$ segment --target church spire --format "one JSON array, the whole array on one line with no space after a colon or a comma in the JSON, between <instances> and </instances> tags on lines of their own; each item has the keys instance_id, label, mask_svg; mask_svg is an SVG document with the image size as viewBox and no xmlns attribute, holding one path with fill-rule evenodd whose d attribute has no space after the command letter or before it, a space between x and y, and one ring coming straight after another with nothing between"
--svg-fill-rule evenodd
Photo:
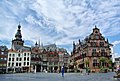
<instances>
[{"instance_id":1,"label":"church spire","mask_svg":"<svg viewBox=\"0 0 120 81\"><path fill-rule=\"evenodd\" d=\"M36 40L35 46L39 46L38 45Z\"/></svg>"},{"instance_id":2,"label":"church spire","mask_svg":"<svg viewBox=\"0 0 120 81\"><path fill-rule=\"evenodd\" d=\"M73 40L73 51L75 48L75 42Z\"/></svg>"},{"instance_id":3,"label":"church spire","mask_svg":"<svg viewBox=\"0 0 120 81\"><path fill-rule=\"evenodd\" d=\"M81 45L81 42L79 38L79 45Z\"/></svg>"},{"instance_id":4,"label":"church spire","mask_svg":"<svg viewBox=\"0 0 120 81\"><path fill-rule=\"evenodd\" d=\"M22 40L22 36L20 28L21 28L21 25L19 23L17 33L15 34L15 38L18 40Z\"/></svg>"},{"instance_id":5,"label":"church spire","mask_svg":"<svg viewBox=\"0 0 120 81\"><path fill-rule=\"evenodd\" d=\"M20 30L21 26L19 23L17 31L15 35L15 39L13 40L12 38L12 49L17 50L18 49L17 46L23 46L24 45L24 41L22 39L21 28Z\"/></svg>"}]
</instances>

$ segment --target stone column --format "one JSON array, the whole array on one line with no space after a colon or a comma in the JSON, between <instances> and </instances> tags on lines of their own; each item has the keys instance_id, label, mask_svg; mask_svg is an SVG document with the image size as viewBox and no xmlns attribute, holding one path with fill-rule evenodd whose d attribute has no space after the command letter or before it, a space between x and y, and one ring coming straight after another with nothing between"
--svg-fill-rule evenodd
<instances>
[{"instance_id":1,"label":"stone column","mask_svg":"<svg viewBox=\"0 0 120 81\"><path fill-rule=\"evenodd\" d=\"M8 68L6 68L6 73L8 73Z\"/></svg>"},{"instance_id":2,"label":"stone column","mask_svg":"<svg viewBox=\"0 0 120 81\"><path fill-rule=\"evenodd\" d=\"M14 66L14 71L13 71L15 74L15 68Z\"/></svg>"},{"instance_id":3,"label":"stone column","mask_svg":"<svg viewBox=\"0 0 120 81\"><path fill-rule=\"evenodd\" d=\"M49 71L49 66L47 66L47 71Z\"/></svg>"},{"instance_id":4,"label":"stone column","mask_svg":"<svg viewBox=\"0 0 120 81\"><path fill-rule=\"evenodd\" d=\"M29 71L27 72L30 72L31 67L29 65Z\"/></svg>"},{"instance_id":5,"label":"stone column","mask_svg":"<svg viewBox=\"0 0 120 81\"><path fill-rule=\"evenodd\" d=\"M43 66L41 64L41 72L43 72Z\"/></svg>"},{"instance_id":6,"label":"stone column","mask_svg":"<svg viewBox=\"0 0 120 81\"><path fill-rule=\"evenodd\" d=\"M53 69L53 73L54 71L54 65L52 69Z\"/></svg>"}]
</instances>

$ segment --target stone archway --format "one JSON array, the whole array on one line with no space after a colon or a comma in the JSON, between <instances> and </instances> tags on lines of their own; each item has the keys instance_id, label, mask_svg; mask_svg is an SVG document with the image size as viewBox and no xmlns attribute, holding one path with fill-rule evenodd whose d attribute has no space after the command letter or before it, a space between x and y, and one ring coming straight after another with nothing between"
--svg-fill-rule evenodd
<instances>
[{"instance_id":1,"label":"stone archway","mask_svg":"<svg viewBox=\"0 0 120 81\"><path fill-rule=\"evenodd\" d=\"M36 66L36 72L41 72L41 66L42 65L38 64Z\"/></svg>"},{"instance_id":2,"label":"stone archway","mask_svg":"<svg viewBox=\"0 0 120 81\"><path fill-rule=\"evenodd\" d=\"M54 68L54 72L57 72L58 68L58 66L55 66Z\"/></svg>"}]
</instances>

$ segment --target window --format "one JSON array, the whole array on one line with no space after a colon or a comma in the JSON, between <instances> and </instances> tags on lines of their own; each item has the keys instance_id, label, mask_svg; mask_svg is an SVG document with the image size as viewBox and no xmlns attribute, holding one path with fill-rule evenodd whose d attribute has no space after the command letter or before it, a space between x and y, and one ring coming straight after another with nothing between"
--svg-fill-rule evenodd
<instances>
[{"instance_id":1,"label":"window","mask_svg":"<svg viewBox=\"0 0 120 81\"><path fill-rule=\"evenodd\" d=\"M27 62L27 65L29 65L29 62Z\"/></svg>"},{"instance_id":2,"label":"window","mask_svg":"<svg viewBox=\"0 0 120 81\"><path fill-rule=\"evenodd\" d=\"M18 54L18 57L20 57L20 54Z\"/></svg>"},{"instance_id":3,"label":"window","mask_svg":"<svg viewBox=\"0 0 120 81\"><path fill-rule=\"evenodd\" d=\"M27 61L29 61L29 57L27 57Z\"/></svg>"},{"instance_id":4,"label":"window","mask_svg":"<svg viewBox=\"0 0 120 81\"><path fill-rule=\"evenodd\" d=\"M35 52L38 52L38 50L35 50Z\"/></svg>"},{"instance_id":5,"label":"window","mask_svg":"<svg viewBox=\"0 0 120 81\"><path fill-rule=\"evenodd\" d=\"M19 63L19 66L21 66L21 63Z\"/></svg>"},{"instance_id":6,"label":"window","mask_svg":"<svg viewBox=\"0 0 120 81\"><path fill-rule=\"evenodd\" d=\"M29 52L28 55L29 57Z\"/></svg>"},{"instance_id":7,"label":"window","mask_svg":"<svg viewBox=\"0 0 120 81\"><path fill-rule=\"evenodd\" d=\"M12 58L12 61L14 61L14 58Z\"/></svg>"},{"instance_id":8,"label":"window","mask_svg":"<svg viewBox=\"0 0 120 81\"><path fill-rule=\"evenodd\" d=\"M104 42L100 42L100 46L104 46Z\"/></svg>"},{"instance_id":9,"label":"window","mask_svg":"<svg viewBox=\"0 0 120 81\"><path fill-rule=\"evenodd\" d=\"M98 31L95 31L95 33L98 33Z\"/></svg>"},{"instance_id":10,"label":"window","mask_svg":"<svg viewBox=\"0 0 120 81\"><path fill-rule=\"evenodd\" d=\"M15 55L16 54L13 54L13 58Z\"/></svg>"},{"instance_id":11,"label":"window","mask_svg":"<svg viewBox=\"0 0 120 81\"><path fill-rule=\"evenodd\" d=\"M54 63L50 62L48 63L51 65Z\"/></svg>"},{"instance_id":12,"label":"window","mask_svg":"<svg viewBox=\"0 0 120 81\"><path fill-rule=\"evenodd\" d=\"M94 67L97 66L97 59L93 59L93 65Z\"/></svg>"},{"instance_id":13,"label":"window","mask_svg":"<svg viewBox=\"0 0 120 81\"><path fill-rule=\"evenodd\" d=\"M24 53L24 56L26 56L26 53Z\"/></svg>"},{"instance_id":14,"label":"window","mask_svg":"<svg viewBox=\"0 0 120 81\"><path fill-rule=\"evenodd\" d=\"M8 63L8 66L10 66L10 63Z\"/></svg>"},{"instance_id":15,"label":"window","mask_svg":"<svg viewBox=\"0 0 120 81\"><path fill-rule=\"evenodd\" d=\"M16 63L16 66L18 66L18 63Z\"/></svg>"},{"instance_id":16,"label":"window","mask_svg":"<svg viewBox=\"0 0 120 81\"><path fill-rule=\"evenodd\" d=\"M0 59L3 60L3 58Z\"/></svg>"},{"instance_id":17,"label":"window","mask_svg":"<svg viewBox=\"0 0 120 81\"><path fill-rule=\"evenodd\" d=\"M105 52L105 49L101 49L101 52Z\"/></svg>"},{"instance_id":18,"label":"window","mask_svg":"<svg viewBox=\"0 0 120 81\"><path fill-rule=\"evenodd\" d=\"M20 61L22 61L22 58L20 58Z\"/></svg>"},{"instance_id":19,"label":"window","mask_svg":"<svg viewBox=\"0 0 120 81\"><path fill-rule=\"evenodd\" d=\"M92 49L92 56L97 56L97 54L96 49Z\"/></svg>"},{"instance_id":20,"label":"window","mask_svg":"<svg viewBox=\"0 0 120 81\"><path fill-rule=\"evenodd\" d=\"M96 53L96 49L92 49L92 53Z\"/></svg>"},{"instance_id":21,"label":"window","mask_svg":"<svg viewBox=\"0 0 120 81\"><path fill-rule=\"evenodd\" d=\"M105 51L105 49L101 49L101 56L106 56L107 54Z\"/></svg>"},{"instance_id":22,"label":"window","mask_svg":"<svg viewBox=\"0 0 120 81\"><path fill-rule=\"evenodd\" d=\"M18 58L15 59L18 61Z\"/></svg>"},{"instance_id":23,"label":"window","mask_svg":"<svg viewBox=\"0 0 120 81\"><path fill-rule=\"evenodd\" d=\"M14 66L14 63L12 63L12 66Z\"/></svg>"},{"instance_id":24,"label":"window","mask_svg":"<svg viewBox=\"0 0 120 81\"><path fill-rule=\"evenodd\" d=\"M95 39L99 39L99 36L97 35L96 34Z\"/></svg>"},{"instance_id":25,"label":"window","mask_svg":"<svg viewBox=\"0 0 120 81\"><path fill-rule=\"evenodd\" d=\"M91 42L91 46L97 46L97 43L95 42Z\"/></svg>"},{"instance_id":26,"label":"window","mask_svg":"<svg viewBox=\"0 0 120 81\"><path fill-rule=\"evenodd\" d=\"M8 55L11 56L11 54Z\"/></svg>"}]
</instances>

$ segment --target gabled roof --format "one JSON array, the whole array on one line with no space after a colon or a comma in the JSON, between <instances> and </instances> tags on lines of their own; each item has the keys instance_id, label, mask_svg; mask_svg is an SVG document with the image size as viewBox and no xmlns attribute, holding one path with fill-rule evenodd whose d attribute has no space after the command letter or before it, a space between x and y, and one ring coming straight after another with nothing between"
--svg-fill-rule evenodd
<instances>
[{"instance_id":1,"label":"gabled roof","mask_svg":"<svg viewBox=\"0 0 120 81\"><path fill-rule=\"evenodd\" d=\"M7 50L10 52L14 52L18 53L18 51L11 49Z\"/></svg>"}]
</instances>

